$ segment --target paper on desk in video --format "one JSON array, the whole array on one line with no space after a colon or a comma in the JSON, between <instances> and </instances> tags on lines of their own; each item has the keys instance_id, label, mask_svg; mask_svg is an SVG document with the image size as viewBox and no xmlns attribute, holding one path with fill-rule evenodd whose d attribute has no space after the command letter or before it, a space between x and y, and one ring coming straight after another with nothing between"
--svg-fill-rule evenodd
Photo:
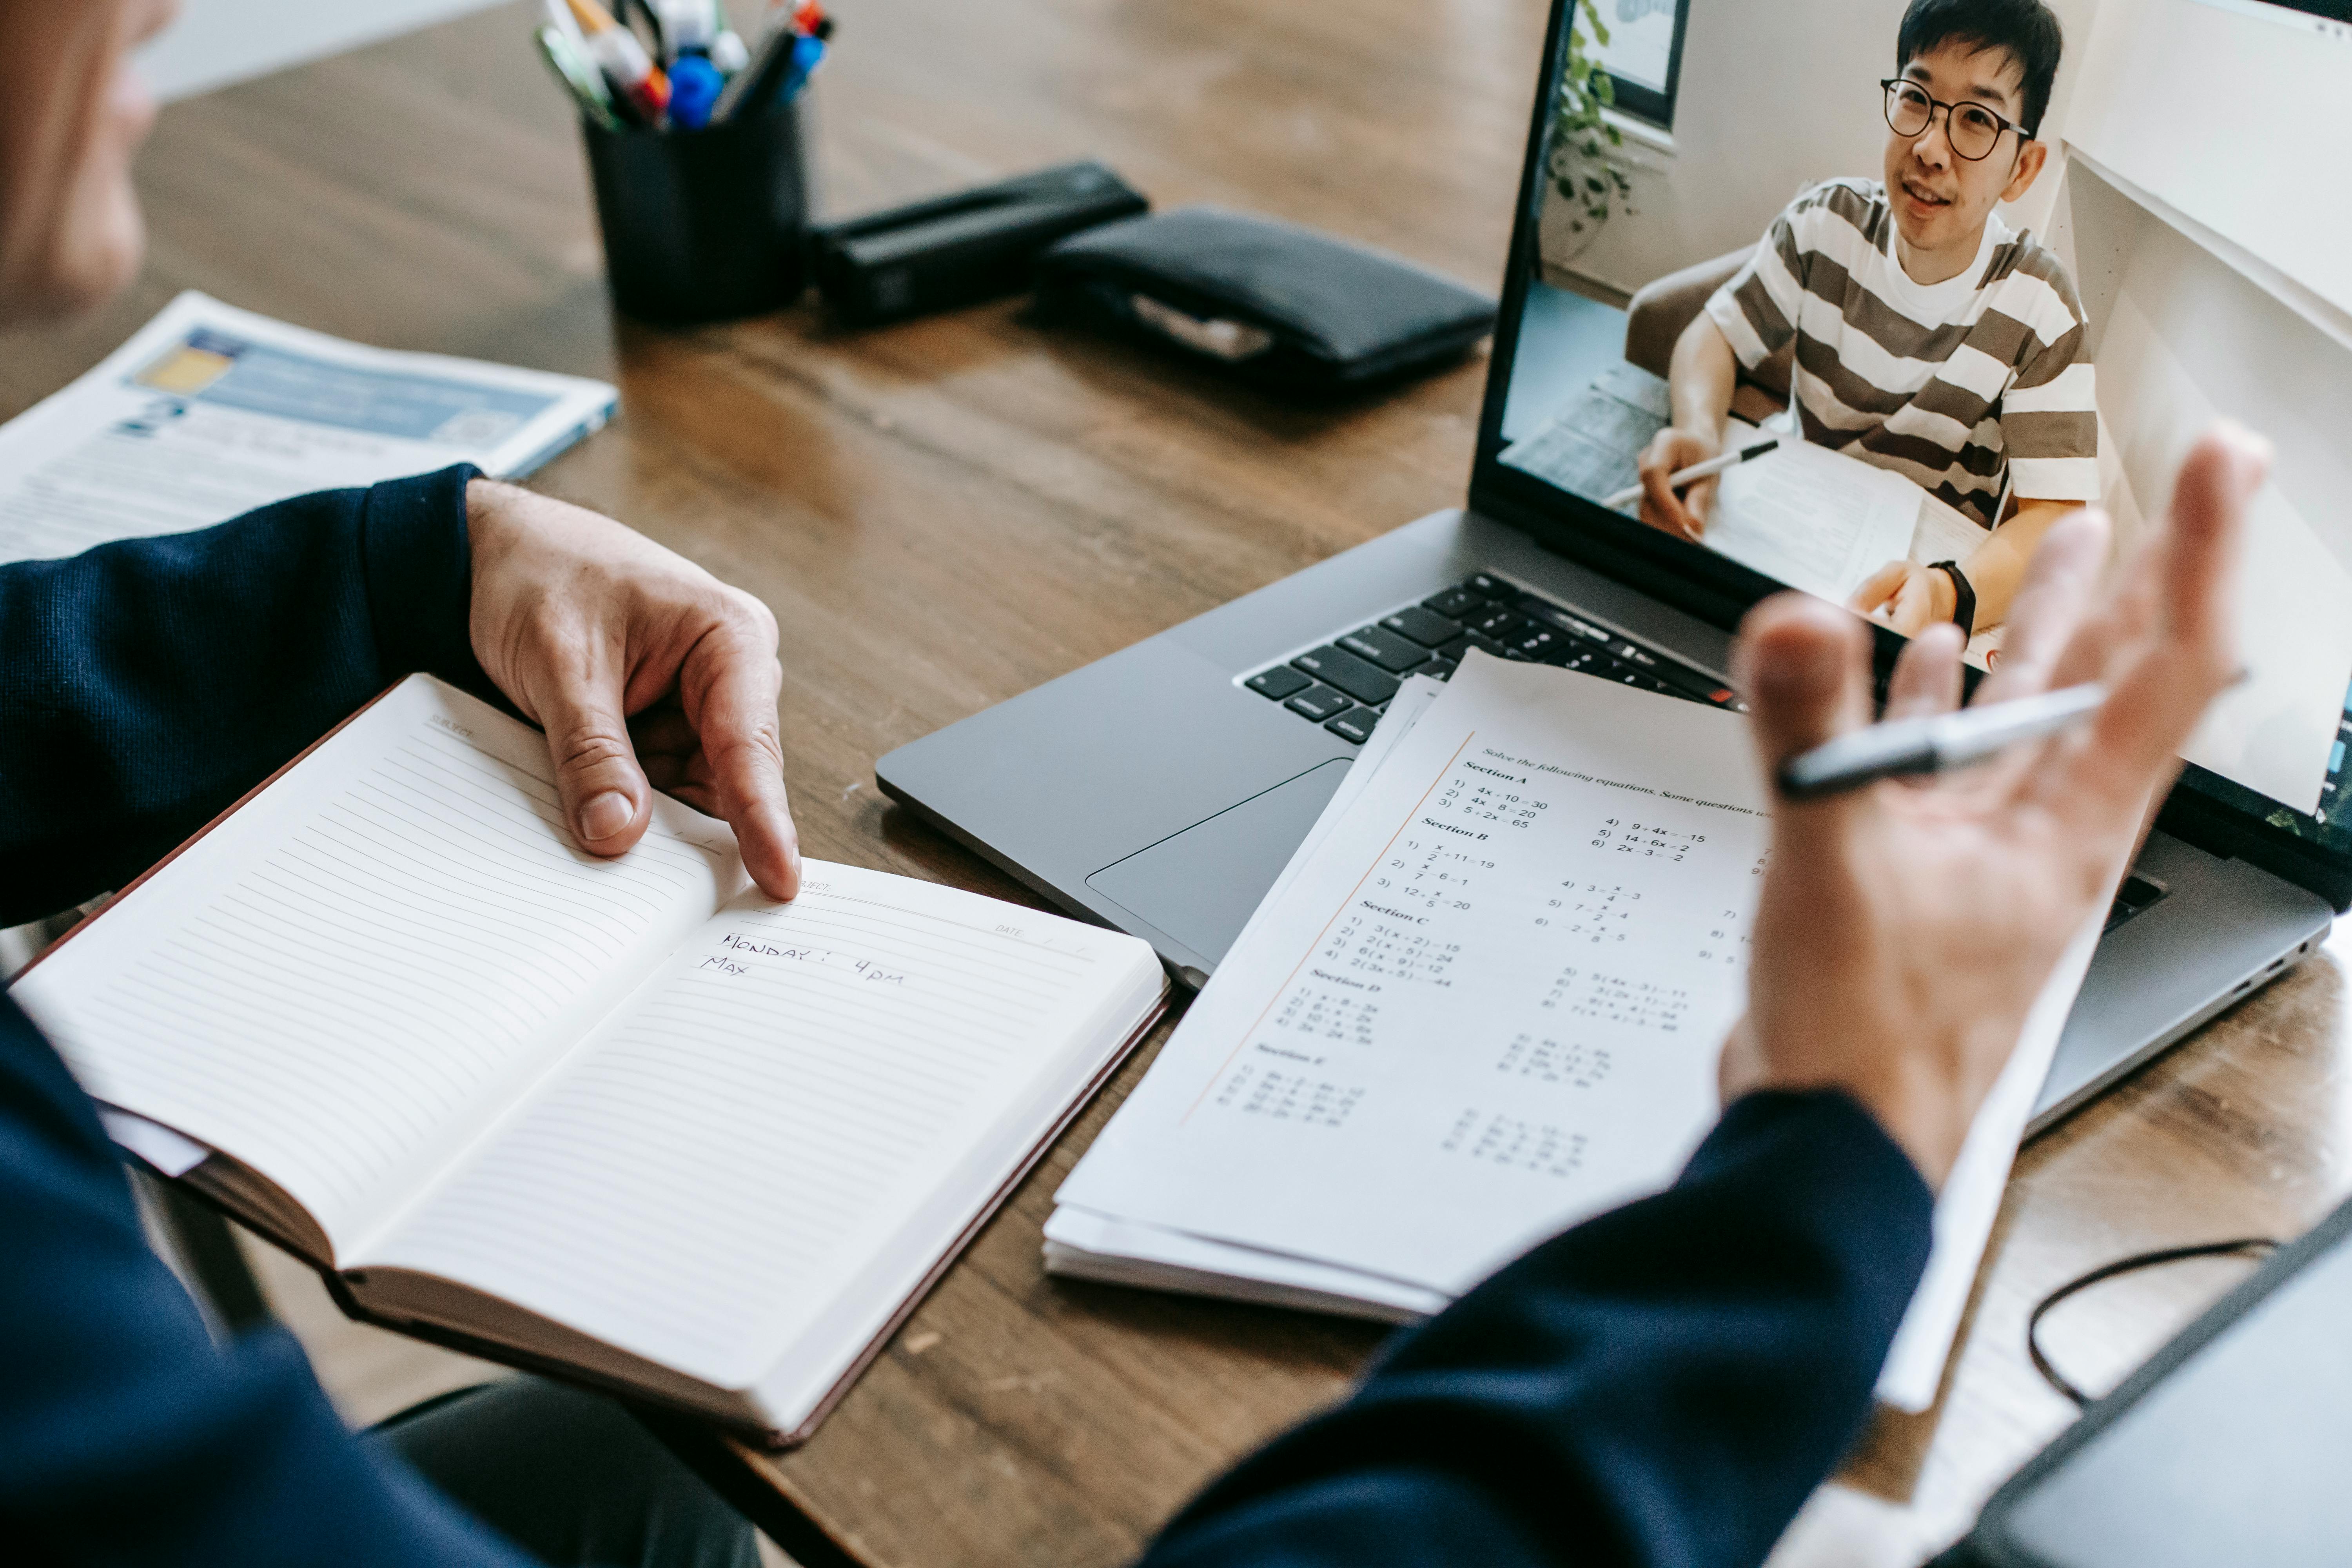
<instances>
[{"instance_id":1,"label":"paper on desk in video","mask_svg":"<svg viewBox=\"0 0 2352 1568\"><path fill-rule=\"evenodd\" d=\"M497 478L524 475L604 421L615 403L612 387L597 382L435 355L392 353L352 344L232 308L194 291L183 294L97 368L0 429L0 562L68 556L109 541L200 529L297 494L362 485L469 461Z\"/></svg>"},{"instance_id":2,"label":"paper on desk in video","mask_svg":"<svg viewBox=\"0 0 2352 1568\"><path fill-rule=\"evenodd\" d=\"M1637 482L1640 454L1672 416L1666 382L1637 367L1622 363L1611 366L1535 431L1508 447L1501 460L1575 494L1594 498L1609 497Z\"/></svg>"},{"instance_id":3,"label":"paper on desk in video","mask_svg":"<svg viewBox=\"0 0 2352 1568\"><path fill-rule=\"evenodd\" d=\"M1990 531L1928 492L1917 491L1918 513L1906 558L1922 565L1948 560L1965 563L1979 546L1990 537Z\"/></svg>"},{"instance_id":4,"label":"paper on desk in video","mask_svg":"<svg viewBox=\"0 0 2352 1568\"><path fill-rule=\"evenodd\" d=\"M1393 748L1351 804L1339 798L1146 1082L1063 1190L1048 1239L1103 1255L1367 1302L1385 1316L1457 1293L1504 1258L1579 1218L1669 1181L1714 1114L1712 1075L1717 1046L1745 994L1736 959L1730 985L1706 985L1722 932L1742 934L1751 890L1696 912L1691 955L1662 981L1590 962L1562 964L1559 942L1514 961L1457 963L1456 986L1473 983L1488 1020L1465 1027L1467 996L1416 1023L1314 998L1318 935L1334 928L1313 918L1354 899L1368 846L1376 863L1445 795L1424 778L1469 784L1458 749L1470 737L1511 757L1559 750L1563 732L1585 743L1547 780L1611 791L1607 738L1649 724L1638 777L1614 781L1660 791L1615 821L1650 828L1647 863L1679 835L1721 844L1759 869L1764 823L1722 834L1719 814L1755 810L1752 785L1724 791L1723 714L1573 678L1549 677L1553 694L1629 710L1573 724L1510 703L1543 693L1544 673L1481 660ZM1914 1411L1932 1403L2023 1128L2091 951L2087 938L2058 967L1967 1145L1937 1211L1935 1254L1880 1380L1880 1398ZM1567 1044L1548 985L1582 968L1611 988L1570 1003L1577 1039ZM1485 903L1475 945L1496 959L1487 931L1515 901L1507 875L1454 902ZM1294 1003L1339 1043L1306 1063L1281 1024ZM1622 874L1613 889L1661 895L1643 916L1670 925L1674 878ZM1551 852L1514 852L1515 869L1540 893L1561 865ZM1266 1073L1301 1079L1278 1089L1286 1114L1252 1113ZM1271 1060L1246 1084L1235 1029ZM1663 996L1688 1009L1666 1030L1644 1000ZM1692 812L1718 830L1702 834L1666 819ZM1684 747L1655 748L1656 731L1680 728ZM1636 1067L1609 1093L1615 1055ZM1508 1106L1481 1123L1479 1093ZM1698 782L1667 780L1678 761ZM1372 1082L1343 1084L1336 1065Z\"/></svg>"},{"instance_id":5,"label":"paper on desk in video","mask_svg":"<svg viewBox=\"0 0 2352 1568\"><path fill-rule=\"evenodd\" d=\"M1919 511L1907 558L1922 566L1947 560L1967 564L1976 549L1990 537L1991 531L1926 490L1916 490ZM1976 631L1963 655L1968 663L1980 669L1989 669L2002 643L2002 627L1997 623Z\"/></svg>"},{"instance_id":6,"label":"paper on desk in video","mask_svg":"<svg viewBox=\"0 0 2352 1568\"><path fill-rule=\"evenodd\" d=\"M1705 532L1708 547L1784 584L1843 605L1874 571L1908 557L1920 521L1921 489L1903 476L1806 441L1793 439L1766 457L1741 465L1724 474Z\"/></svg>"}]
</instances>

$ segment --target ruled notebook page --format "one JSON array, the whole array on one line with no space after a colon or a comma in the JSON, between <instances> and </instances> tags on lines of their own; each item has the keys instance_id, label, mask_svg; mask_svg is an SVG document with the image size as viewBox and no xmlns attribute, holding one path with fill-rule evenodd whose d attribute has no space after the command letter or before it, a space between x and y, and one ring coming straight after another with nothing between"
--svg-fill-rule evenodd
<instances>
[{"instance_id":1,"label":"ruled notebook page","mask_svg":"<svg viewBox=\"0 0 2352 1568\"><path fill-rule=\"evenodd\" d=\"M656 827L622 861L596 861L576 849L563 826L543 738L470 697L421 675L414 677L31 972L13 991L97 1098L167 1125L245 1162L286 1188L343 1248L412 1198L432 1175L743 883L726 827L658 795Z\"/></svg>"},{"instance_id":2,"label":"ruled notebook page","mask_svg":"<svg viewBox=\"0 0 2352 1568\"><path fill-rule=\"evenodd\" d=\"M1075 1058L1099 1051L1117 1015L1140 1012L1162 984L1149 946L1130 938L906 878L810 861L802 897L780 907L749 892L697 933L656 978L361 1261L452 1278L724 1388L750 1387L796 1336L853 1293L921 1206L940 1193L976 1205L971 1156L1019 1123L1032 1145L1076 1089L1040 1113L1041 1087L1066 1081Z\"/></svg>"}]
</instances>

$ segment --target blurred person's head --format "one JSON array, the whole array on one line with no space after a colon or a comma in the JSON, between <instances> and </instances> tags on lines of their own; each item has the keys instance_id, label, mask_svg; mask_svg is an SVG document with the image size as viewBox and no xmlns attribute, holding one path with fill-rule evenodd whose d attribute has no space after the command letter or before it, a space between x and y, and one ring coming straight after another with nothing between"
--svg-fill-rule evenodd
<instances>
[{"instance_id":1,"label":"blurred person's head","mask_svg":"<svg viewBox=\"0 0 2352 1568\"><path fill-rule=\"evenodd\" d=\"M173 20L179 0L0 0L0 37L7 40L12 68L7 90L0 95L0 324L16 324L91 308L128 284L144 256L144 228L131 180L131 162L153 121L153 103L129 64L131 51Z\"/></svg>"},{"instance_id":2,"label":"blurred person's head","mask_svg":"<svg viewBox=\"0 0 2352 1568\"><path fill-rule=\"evenodd\" d=\"M1990 215L2000 202L2021 198L2047 163L2047 146L2038 139L2063 51L2063 27L2042 0L1913 0L1898 30L1897 75L1903 85L1890 91L1884 174L1898 232L1914 255L1902 259L1946 263L1948 278L1972 260Z\"/></svg>"}]
</instances>

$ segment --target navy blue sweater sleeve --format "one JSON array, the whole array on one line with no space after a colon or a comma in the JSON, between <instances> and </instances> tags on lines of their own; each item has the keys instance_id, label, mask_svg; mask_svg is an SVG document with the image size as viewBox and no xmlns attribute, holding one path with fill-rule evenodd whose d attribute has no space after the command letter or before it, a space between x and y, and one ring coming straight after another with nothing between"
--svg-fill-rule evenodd
<instances>
[{"instance_id":1,"label":"navy blue sweater sleeve","mask_svg":"<svg viewBox=\"0 0 2352 1568\"><path fill-rule=\"evenodd\" d=\"M1482 1568L1745 1568L1761 1562L1802 1502L1860 1432L1875 1377L1928 1256L1933 1198L1910 1162L1855 1102L1837 1093L1753 1095L1733 1106L1670 1191L1596 1218L1542 1245L1398 1343L1352 1399L1280 1438L1211 1487L1172 1522L1145 1560L1147 1568L1279 1568L1476 1563Z\"/></svg>"},{"instance_id":2,"label":"navy blue sweater sleeve","mask_svg":"<svg viewBox=\"0 0 2352 1568\"><path fill-rule=\"evenodd\" d=\"M383 687L418 668L479 688L466 631L469 565L463 499L467 469L299 500L194 534L114 543L70 560L0 566L0 924L55 910L131 878ZM219 1350L184 1291L146 1247L122 1172L89 1101L13 1003L0 996L0 1514L11 1557L111 1564L522 1565L522 1560L403 1470L366 1452L344 1432L290 1338L268 1331Z\"/></svg>"},{"instance_id":3,"label":"navy blue sweater sleeve","mask_svg":"<svg viewBox=\"0 0 2352 1568\"><path fill-rule=\"evenodd\" d=\"M467 634L470 563L463 498L474 470L461 467L421 478L299 498L204 531L111 543L67 560L0 565L0 928L49 914L123 885L386 686L420 669L489 696Z\"/></svg>"},{"instance_id":4,"label":"navy blue sweater sleeve","mask_svg":"<svg viewBox=\"0 0 2352 1568\"><path fill-rule=\"evenodd\" d=\"M364 1450L339 1424L295 1342L273 1329L217 1350L191 1300L146 1246L123 1173L89 1104L54 1052L4 994L0 998L0 1559L156 1568L218 1564L252 1568L334 1563L343 1568L527 1568L524 1560L397 1467Z\"/></svg>"}]
</instances>

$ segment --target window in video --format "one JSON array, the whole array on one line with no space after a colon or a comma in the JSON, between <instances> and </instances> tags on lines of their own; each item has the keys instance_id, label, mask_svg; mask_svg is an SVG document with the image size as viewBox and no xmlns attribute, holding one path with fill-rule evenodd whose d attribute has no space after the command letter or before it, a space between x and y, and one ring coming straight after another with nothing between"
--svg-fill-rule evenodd
<instances>
[{"instance_id":1,"label":"window in video","mask_svg":"<svg viewBox=\"0 0 2352 1568\"><path fill-rule=\"evenodd\" d=\"M2302 13L2334 22L2352 25L2352 0L2274 0L2280 9ZM2268 0L2252 0L2256 4L2264 4ZM2242 8L2247 0L2237 0Z\"/></svg>"},{"instance_id":2,"label":"window in video","mask_svg":"<svg viewBox=\"0 0 2352 1568\"><path fill-rule=\"evenodd\" d=\"M1681 54L1690 0L1599 0L1586 15L1585 29L1591 41L1591 58L1609 72L1613 90L1612 107L1628 116L1669 131L1674 121Z\"/></svg>"}]
</instances>

